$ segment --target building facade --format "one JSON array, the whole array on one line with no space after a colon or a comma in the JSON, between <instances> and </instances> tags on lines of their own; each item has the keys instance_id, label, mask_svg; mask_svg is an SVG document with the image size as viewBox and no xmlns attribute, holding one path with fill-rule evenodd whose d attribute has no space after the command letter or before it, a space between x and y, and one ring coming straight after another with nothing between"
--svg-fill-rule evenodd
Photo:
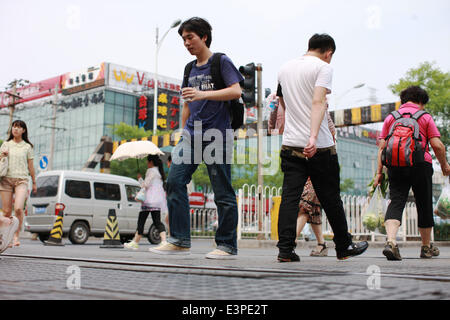
<instances>
[{"instance_id":1,"label":"building facade","mask_svg":"<svg viewBox=\"0 0 450 320\"><path fill-rule=\"evenodd\" d=\"M103 136L108 135L114 140L120 139L113 134L111 125L125 123L132 126L137 125L148 130L153 130L153 114L154 74L144 71L111 63L105 63L76 72L71 72L17 89L17 94L22 98L16 103L13 120L22 120L27 124L30 140L34 145L36 168L41 168L40 161L44 156L51 158L52 130L55 135L54 146L53 170L80 170L94 151ZM158 85L157 125L159 130L174 130L179 127L180 107L180 80L158 75ZM9 107L12 98L5 93L0 93L0 140L6 140L9 124ZM53 114L56 118L53 123Z\"/></svg>"}]
</instances>

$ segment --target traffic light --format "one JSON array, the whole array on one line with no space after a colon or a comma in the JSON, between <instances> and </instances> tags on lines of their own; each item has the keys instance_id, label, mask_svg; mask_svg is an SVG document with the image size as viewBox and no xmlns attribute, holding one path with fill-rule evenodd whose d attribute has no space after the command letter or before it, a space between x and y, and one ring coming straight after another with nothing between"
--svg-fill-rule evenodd
<instances>
[{"instance_id":1,"label":"traffic light","mask_svg":"<svg viewBox=\"0 0 450 320\"><path fill-rule=\"evenodd\" d=\"M256 105L255 95L256 87L256 68L254 63L250 63L246 65L239 68L240 73L243 75L244 79L243 83L241 83L243 93L242 94L242 98L247 107L252 107Z\"/></svg>"}]
</instances>

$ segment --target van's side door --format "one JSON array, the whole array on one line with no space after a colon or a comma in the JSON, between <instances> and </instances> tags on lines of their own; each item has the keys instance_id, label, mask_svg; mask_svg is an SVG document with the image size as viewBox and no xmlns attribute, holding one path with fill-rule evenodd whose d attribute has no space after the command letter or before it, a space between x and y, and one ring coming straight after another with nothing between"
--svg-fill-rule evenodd
<instances>
[{"instance_id":1,"label":"van's side door","mask_svg":"<svg viewBox=\"0 0 450 320\"><path fill-rule=\"evenodd\" d=\"M137 228L137 225L139 213L141 209L141 203L135 200L136 195L139 191L141 187L134 185L129 185L125 184L125 189L127 197L126 210L126 215L129 222L129 227L134 230L138 229ZM147 219L147 222L145 226L144 232L145 234L148 230L147 225L149 219Z\"/></svg>"},{"instance_id":2,"label":"van's side door","mask_svg":"<svg viewBox=\"0 0 450 320\"><path fill-rule=\"evenodd\" d=\"M128 222L125 215L125 210L123 207L121 193L119 184L113 183L97 182L93 182L94 192L94 226L95 232L100 233L105 231L107 220L108 214L110 209L114 209L117 217L119 227L119 231L128 229Z\"/></svg>"}]
</instances>

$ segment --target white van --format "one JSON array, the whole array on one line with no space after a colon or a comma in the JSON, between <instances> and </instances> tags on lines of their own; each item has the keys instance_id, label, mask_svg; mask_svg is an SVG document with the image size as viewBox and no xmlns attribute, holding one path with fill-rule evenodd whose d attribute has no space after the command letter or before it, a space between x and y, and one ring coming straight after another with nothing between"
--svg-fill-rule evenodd
<instances>
[{"instance_id":1,"label":"white van","mask_svg":"<svg viewBox=\"0 0 450 320\"><path fill-rule=\"evenodd\" d=\"M122 243L134 237L137 227L137 222L141 204L133 199L140 188L139 184L136 180L126 177L108 174L78 171L47 171L39 174L36 179L37 187L37 192L30 195L27 202L27 213L24 224L24 230L38 234L41 241L45 241L49 238L49 234L52 229L58 213L63 210L64 214L63 223L63 236L67 236L73 244L84 244L90 236L100 237L104 236L109 210L115 209ZM155 244L160 242L159 234L149 216L144 228L150 242Z\"/></svg>"}]
</instances>

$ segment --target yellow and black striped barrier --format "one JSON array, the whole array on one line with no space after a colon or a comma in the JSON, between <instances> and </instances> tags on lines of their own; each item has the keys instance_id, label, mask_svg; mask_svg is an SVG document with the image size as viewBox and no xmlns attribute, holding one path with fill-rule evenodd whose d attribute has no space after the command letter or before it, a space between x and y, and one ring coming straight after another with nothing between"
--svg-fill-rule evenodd
<instances>
[{"instance_id":1,"label":"yellow and black striped barrier","mask_svg":"<svg viewBox=\"0 0 450 320\"><path fill-rule=\"evenodd\" d=\"M44 242L45 245L56 246L65 246L62 242L63 230L63 219L64 213L61 209L58 213L56 220L50 233L50 236L48 240Z\"/></svg>"},{"instance_id":2,"label":"yellow and black striped barrier","mask_svg":"<svg viewBox=\"0 0 450 320\"><path fill-rule=\"evenodd\" d=\"M120 240L120 235L117 217L116 214L115 209L110 209L108 214L107 221L104 234L103 245L100 246L100 248L123 248L123 246Z\"/></svg>"},{"instance_id":3,"label":"yellow and black striped barrier","mask_svg":"<svg viewBox=\"0 0 450 320\"><path fill-rule=\"evenodd\" d=\"M399 101L395 103L391 103L372 105L363 107L359 107L347 109L335 110L330 112L331 117L336 127L341 127L374 123L381 122L393 111L398 110L401 104Z\"/></svg>"}]
</instances>

